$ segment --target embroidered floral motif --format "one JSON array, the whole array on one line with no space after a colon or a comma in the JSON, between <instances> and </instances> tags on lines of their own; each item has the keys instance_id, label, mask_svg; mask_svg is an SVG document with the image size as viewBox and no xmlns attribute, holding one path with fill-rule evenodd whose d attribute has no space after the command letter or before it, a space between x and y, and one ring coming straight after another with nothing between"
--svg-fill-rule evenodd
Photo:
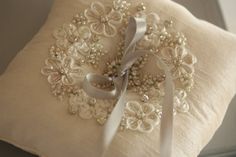
<instances>
[{"instance_id":1,"label":"embroidered floral motif","mask_svg":"<svg viewBox=\"0 0 236 157\"><path fill-rule=\"evenodd\" d=\"M155 111L155 106L149 103L146 103L142 105L136 101L129 101L128 103L127 101L125 113L126 114L127 128L128 128L132 130L137 130L143 132L149 132L153 130L154 126L155 126L160 122L160 118L158 114Z\"/></svg>"},{"instance_id":2,"label":"embroidered floral motif","mask_svg":"<svg viewBox=\"0 0 236 157\"><path fill-rule=\"evenodd\" d=\"M54 32L54 36L56 39L56 44L51 47L50 52L50 53L53 58L62 59L67 56L69 56L75 59L77 63L81 65L86 62L92 65L92 66L97 67L101 57L105 55L106 51L103 50L103 45L99 43L98 37L92 33L89 27L87 26L81 26L77 27L73 24L65 24L65 25Z\"/></svg>"},{"instance_id":3,"label":"embroidered floral motif","mask_svg":"<svg viewBox=\"0 0 236 157\"><path fill-rule=\"evenodd\" d=\"M73 114L79 113L77 114L83 119L91 119L93 117L93 113L94 111L92 105L87 102L89 102L89 98L86 93L82 90L78 90L76 94L77 95L71 95L69 101L69 112Z\"/></svg>"},{"instance_id":4,"label":"embroidered floral motif","mask_svg":"<svg viewBox=\"0 0 236 157\"><path fill-rule=\"evenodd\" d=\"M90 30L89 27L85 26L82 26L78 28L78 33L79 39L77 39L78 41L74 43L70 46L68 50L68 54L76 58L80 57L81 55L86 56L88 56L90 53L90 47L86 41L87 40L89 40L91 36L92 35Z\"/></svg>"},{"instance_id":5,"label":"embroidered floral motif","mask_svg":"<svg viewBox=\"0 0 236 157\"><path fill-rule=\"evenodd\" d=\"M170 67L171 70L173 74L174 79L175 78L177 78L186 73L192 75L194 72L194 68L193 66L196 62L196 58L192 55L188 53L187 52L184 47L176 47L175 49L168 47L161 51L160 56Z\"/></svg>"},{"instance_id":6,"label":"embroidered floral motif","mask_svg":"<svg viewBox=\"0 0 236 157\"><path fill-rule=\"evenodd\" d=\"M95 105L94 108L95 112L94 113L94 118L96 118L97 122L102 125L103 124L105 123L110 113L112 112L113 108L114 107L112 102L107 100L103 101L99 100L98 101Z\"/></svg>"},{"instance_id":7,"label":"embroidered floral motif","mask_svg":"<svg viewBox=\"0 0 236 157\"><path fill-rule=\"evenodd\" d=\"M71 24L64 24L62 27L54 31L53 35L56 40L56 44L58 47L63 49L68 48L68 45L69 47L71 40L72 42L75 38L75 37L79 35L77 29L75 25Z\"/></svg>"},{"instance_id":8,"label":"embroidered floral motif","mask_svg":"<svg viewBox=\"0 0 236 157\"><path fill-rule=\"evenodd\" d=\"M71 94L69 100L69 112L72 114L77 114L83 119L90 119L94 117L97 121L100 124L104 124L110 112L112 111L113 107L112 102L107 100L103 101L90 97L81 89L78 90L74 93L76 94Z\"/></svg>"},{"instance_id":9,"label":"embroidered floral motif","mask_svg":"<svg viewBox=\"0 0 236 157\"><path fill-rule=\"evenodd\" d=\"M52 59L47 59L45 63L46 65L42 70L42 74L47 75L48 77L48 82L51 84L56 84L61 82L66 85L74 85L78 78L84 77L83 76L83 69L75 64L73 59L69 57L67 57L62 60Z\"/></svg>"},{"instance_id":10,"label":"embroidered floral motif","mask_svg":"<svg viewBox=\"0 0 236 157\"><path fill-rule=\"evenodd\" d=\"M53 34L55 42L49 49L49 57L41 71L47 78L52 90L52 94L61 99L68 99L68 111L73 115L77 115L83 119L95 119L98 123L102 125L106 122L114 107L116 100L102 100L93 98L87 95L82 87L82 80L85 75L90 69L97 70L106 76L112 77L116 77L124 53L125 45L124 39L126 35L127 22L131 16L140 17L146 17L147 27L145 35L136 45L136 50L146 50L150 52L137 60L131 67L129 71L128 85L127 92L135 97L129 100L126 104L125 110L120 127L141 132L150 132L159 124L162 113L162 101L165 94L164 92L165 76L162 72L160 65L154 73L149 70L149 64L155 64L156 60L151 55L155 55L164 61L171 70L176 88L174 98L174 114L188 112L189 108L189 104L187 101L187 97L194 84L194 65L197 61L195 56L189 53L187 47L187 39L183 33L176 30L173 21L161 19L158 14L152 12L148 12L144 3L141 3L134 6L124 0L114 0L111 6L105 6L99 2L93 2L89 8L75 15L70 22L57 29ZM103 42L115 36L119 39L118 43L113 43L117 48L113 57L107 53L107 45ZM113 83L108 84L96 84L95 86L104 89L108 89L113 88Z\"/></svg>"},{"instance_id":11,"label":"embroidered floral motif","mask_svg":"<svg viewBox=\"0 0 236 157\"><path fill-rule=\"evenodd\" d=\"M120 12L116 11L115 11L110 7L105 7L102 3L98 2L93 2L90 9L85 10L85 15L90 23L91 23L90 27L93 32L97 34L102 34L109 37L115 36L117 32L117 27L116 29L115 24L117 24L121 23L122 17Z\"/></svg>"},{"instance_id":12,"label":"embroidered floral motif","mask_svg":"<svg viewBox=\"0 0 236 157\"><path fill-rule=\"evenodd\" d=\"M175 91L174 104L174 109L178 112L187 112L189 110L189 106L186 100L187 94L184 90L178 89Z\"/></svg>"},{"instance_id":13,"label":"embroidered floral motif","mask_svg":"<svg viewBox=\"0 0 236 157\"><path fill-rule=\"evenodd\" d=\"M179 77L179 81L180 81L184 89L188 92L190 91L194 84L194 80L193 79L192 74L186 73L184 74Z\"/></svg>"},{"instance_id":14,"label":"embroidered floral motif","mask_svg":"<svg viewBox=\"0 0 236 157\"><path fill-rule=\"evenodd\" d=\"M70 47L68 50L68 54L69 54L74 57L77 58L81 56L81 55L85 56L89 55L90 51L90 47L88 45L84 40L81 40L75 43L71 46Z\"/></svg>"}]
</instances>

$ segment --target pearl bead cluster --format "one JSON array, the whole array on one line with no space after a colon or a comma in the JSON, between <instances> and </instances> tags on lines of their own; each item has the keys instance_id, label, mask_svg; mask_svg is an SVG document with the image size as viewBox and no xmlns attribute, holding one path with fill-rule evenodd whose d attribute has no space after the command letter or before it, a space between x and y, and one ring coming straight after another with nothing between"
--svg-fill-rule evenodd
<instances>
[{"instance_id":1,"label":"pearl bead cluster","mask_svg":"<svg viewBox=\"0 0 236 157\"><path fill-rule=\"evenodd\" d=\"M86 25L87 24L87 20L85 16L84 17L84 13L79 13L75 15L72 20L72 23L79 25Z\"/></svg>"}]
</instances>

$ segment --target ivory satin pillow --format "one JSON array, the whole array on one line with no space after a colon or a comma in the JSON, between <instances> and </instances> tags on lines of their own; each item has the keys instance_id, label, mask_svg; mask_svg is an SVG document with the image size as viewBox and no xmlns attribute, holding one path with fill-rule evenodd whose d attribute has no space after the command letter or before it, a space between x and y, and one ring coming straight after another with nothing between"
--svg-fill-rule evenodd
<instances>
[{"instance_id":1,"label":"ivory satin pillow","mask_svg":"<svg viewBox=\"0 0 236 157\"><path fill-rule=\"evenodd\" d=\"M53 32L64 24L70 22L72 17L78 13L90 8L92 0L85 1L73 0L56 0L47 21L40 31L13 60L5 72L0 78L0 139L13 144L25 150L43 157L97 157L98 152L99 140L98 140L102 130L102 126L92 119L86 120L88 114L79 114L79 116L73 116L68 113L68 106L67 101L60 101L50 92L50 85L40 71L45 66L44 61L48 58L49 48L55 43L55 39L51 36ZM174 135L173 156L180 157L194 157L198 155L203 147L207 144L222 121L228 105L235 93L236 73L236 37L206 22L197 19L193 16L183 7L171 1L161 0L143 0L145 6L139 6L141 10L152 11L158 14L161 19L173 20L174 30L184 33L187 40L187 49L193 55L190 60L193 62L195 71L193 74L195 85L188 94L188 104L186 112L177 114L174 118ZM107 153L107 156L122 157L153 157L159 156L159 124L157 127L150 129L150 127L139 127L127 126L131 130L118 131ZM103 31L104 34L110 37L114 36L114 31L110 29L107 31ZM106 0L97 2L99 4L112 5L111 1ZM133 0L128 2L135 6L140 3ZM106 47L114 47L111 42ZM99 123L103 123L102 119L97 119ZM69 108L70 111L75 111L74 108ZM118 40L111 38L114 43ZM47 76L49 82L53 80ZM120 20L116 17L114 21ZM69 79L64 82L69 83ZM94 32L98 33L95 28ZM195 58L198 60L197 64Z\"/></svg>"}]
</instances>

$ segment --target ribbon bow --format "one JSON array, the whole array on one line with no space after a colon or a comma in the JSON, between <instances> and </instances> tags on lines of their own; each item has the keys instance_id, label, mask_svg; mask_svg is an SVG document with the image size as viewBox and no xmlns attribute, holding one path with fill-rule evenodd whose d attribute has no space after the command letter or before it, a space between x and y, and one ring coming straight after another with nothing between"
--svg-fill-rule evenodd
<instances>
[{"instance_id":1,"label":"ribbon bow","mask_svg":"<svg viewBox=\"0 0 236 157\"><path fill-rule=\"evenodd\" d=\"M102 150L101 148L102 157L109 146L119 126L124 112L125 106L125 94L127 89L128 83L129 70L130 68L138 58L144 55L150 51L144 50L136 50L135 48L136 44L144 35L146 31L146 20L144 17L138 18L134 17L130 17L129 23L126 31L125 44L125 50L123 56L121 60L121 64L118 70L118 75L115 77L107 77L102 75L90 73L86 75L83 84L83 89L89 96L100 99L117 99L117 102L104 128L102 139ZM165 87L165 95L163 103L161 127L161 142L160 151L161 157L171 157L172 134L173 112L173 85L170 72L167 67L158 57L153 54L164 70L166 78ZM114 88L110 91L104 90L96 87L91 83L101 84L112 83L114 84Z\"/></svg>"}]
</instances>

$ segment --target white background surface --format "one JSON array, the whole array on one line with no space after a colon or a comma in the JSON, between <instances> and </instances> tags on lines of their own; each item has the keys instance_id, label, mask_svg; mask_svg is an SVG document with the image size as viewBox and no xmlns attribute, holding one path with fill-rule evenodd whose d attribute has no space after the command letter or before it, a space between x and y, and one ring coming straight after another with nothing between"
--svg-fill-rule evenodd
<instances>
[{"instance_id":1,"label":"white background surface","mask_svg":"<svg viewBox=\"0 0 236 157\"><path fill-rule=\"evenodd\" d=\"M225 22L228 29L230 31L236 34L236 0L218 0L222 11Z\"/></svg>"}]
</instances>

